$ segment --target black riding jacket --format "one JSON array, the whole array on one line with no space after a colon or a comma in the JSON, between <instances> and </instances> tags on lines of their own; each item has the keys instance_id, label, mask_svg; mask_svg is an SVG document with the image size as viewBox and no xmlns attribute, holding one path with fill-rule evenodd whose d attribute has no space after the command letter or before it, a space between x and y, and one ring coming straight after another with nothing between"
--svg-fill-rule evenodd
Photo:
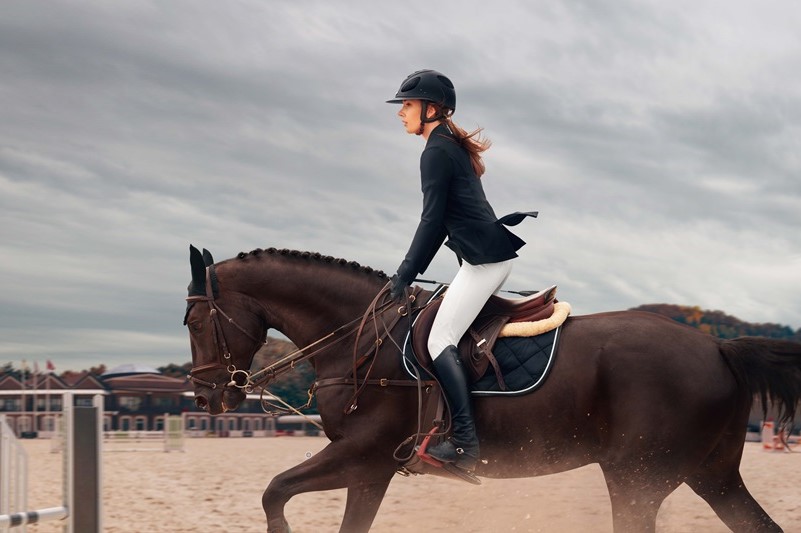
<instances>
[{"instance_id":1,"label":"black riding jacket","mask_svg":"<svg viewBox=\"0 0 801 533\"><path fill-rule=\"evenodd\" d=\"M447 236L449 240L446 245L455 252L460 262L464 260L473 265L499 262L517 257L516 251L526 243L505 227L519 224L526 216L537 217L537 212L514 213L498 219L486 198L481 181L473 170L468 152L460 146L446 125L440 125L431 132L421 157L421 181L423 196L423 208L420 221L409 250L397 271L399 279L409 285L418 274L423 274Z\"/></svg>"}]
</instances>

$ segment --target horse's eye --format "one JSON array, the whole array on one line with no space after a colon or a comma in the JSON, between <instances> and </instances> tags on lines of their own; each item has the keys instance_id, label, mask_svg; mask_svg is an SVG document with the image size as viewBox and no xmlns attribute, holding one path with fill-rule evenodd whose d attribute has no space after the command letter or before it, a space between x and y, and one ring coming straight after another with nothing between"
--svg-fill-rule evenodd
<instances>
[{"instance_id":1,"label":"horse's eye","mask_svg":"<svg viewBox=\"0 0 801 533\"><path fill-rule=\"evenodd\" d=\"M191 321L188 325L191 331L196 332L198 332L202 330L202 323L199 321Z\"/></svg>"}]
</instances>

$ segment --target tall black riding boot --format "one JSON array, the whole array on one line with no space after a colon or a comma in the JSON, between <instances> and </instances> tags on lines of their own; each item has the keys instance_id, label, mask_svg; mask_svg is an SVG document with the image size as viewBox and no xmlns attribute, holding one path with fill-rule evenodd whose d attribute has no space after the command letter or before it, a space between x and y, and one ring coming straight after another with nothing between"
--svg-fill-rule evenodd
<instances>
[{"instance_id":1,"label":"tall black riding boot","mask_svg":"<svg viewBox=\"0 0 801 533\"><path fill-rule=\"evenodd\" d=\"M479 454L479 443L476 433L470 396L466 374L464 370L456 346L450 345L433 361L436 373L443 387L451 412L453 428L451 438L427 449L428 454L439 461L453 463L458 467L470 471L474 470Z\"/></svg>"}]
</instances>

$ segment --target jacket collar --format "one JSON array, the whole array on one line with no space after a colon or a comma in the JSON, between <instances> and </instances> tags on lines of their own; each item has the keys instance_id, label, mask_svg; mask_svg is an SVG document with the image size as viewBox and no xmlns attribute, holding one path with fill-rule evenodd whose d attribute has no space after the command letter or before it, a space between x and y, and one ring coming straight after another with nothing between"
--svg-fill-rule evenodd
<instances>
[{"instance_id":1,"label":"jacket collar","mask_svg":"<svg viewBox=\"0 0 801 533\"><path fill-rule=\"evenodd\" d=\"M428 138L426 145L432 142L435 137L444 137L451 140L455 140L455 136L448 127L448 126L443 123L441 123L431 132Z\"/></svg>"}]
</instances>

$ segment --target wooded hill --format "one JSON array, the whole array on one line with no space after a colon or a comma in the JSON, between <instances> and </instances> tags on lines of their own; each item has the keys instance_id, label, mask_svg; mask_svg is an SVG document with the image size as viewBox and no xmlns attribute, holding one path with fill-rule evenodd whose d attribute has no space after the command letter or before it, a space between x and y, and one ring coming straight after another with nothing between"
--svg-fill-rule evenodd
<instances>
[{"instance_id":1,"label":"wooded hill","mask_svg":"<svg viewBox=\"0 0 801 533\"><path fill-rule=\"evenodd\" d=\"M801 342L801 328L795 331L791 327L770 323L756 324L743 321L719 311L702 310L698 307L685 306L666 304L647 304L632 309L660 314L683 324L689 325L714 336L727 339L743 336L758 336L771 338L797 341Z\"/></svg>"}]
</instances>

